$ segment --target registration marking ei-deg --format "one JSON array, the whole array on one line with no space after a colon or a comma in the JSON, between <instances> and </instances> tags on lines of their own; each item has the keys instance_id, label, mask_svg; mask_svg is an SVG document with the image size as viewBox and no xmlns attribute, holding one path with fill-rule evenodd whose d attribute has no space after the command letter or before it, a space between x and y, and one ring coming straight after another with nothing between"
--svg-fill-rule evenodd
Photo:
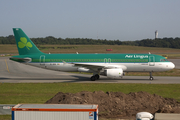
<instances>
[{"instance_id":1,"label":"registration marking ei-deg","mask_svg":"<svg viewBox=\"0 0 180 120\"><path fill-rule=\"evenodd\" d=\"M6 68L7 66L7 71L10 73L8 66L6 59L5 58Z\"/></svg>"}]
</instances>

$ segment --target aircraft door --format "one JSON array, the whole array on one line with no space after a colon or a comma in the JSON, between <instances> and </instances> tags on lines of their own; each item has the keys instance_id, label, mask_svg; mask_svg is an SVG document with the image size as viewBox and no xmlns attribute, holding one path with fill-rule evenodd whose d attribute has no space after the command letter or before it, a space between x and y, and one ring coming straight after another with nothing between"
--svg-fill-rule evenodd
<instances>
[{"instance_id":1,"label":"aircraft door","mask_svg":"<svg viewBox=\"0 0 180 120\"><path fill-rule=\"evenodd\" d=\"M154 66L155 64L155 57L153 56L149 56L149 66Z\"/></svg>"},{"instance_id":2,"label":"aircraft door","mask_svg":"<svg viewBox=\"0 0 180 120\"><path fill-rule=\"evenodd\" d=\"M43 55L41 55L39 60L40 64L40 67L45 67L45 56Z\"/></svg>"},{"instance_id":3,"label":"aircraft door","mask_svg":"<svg viewBox=\"0 0 180 120\"><path fill-rule=\"evenodd\" d=\"M108 63L111 63L111 59L109 57L108 59Z\"/></svg>"},{"instance_id":4,"label":"aircraft door","mask_svg":"<svg viewBox=\"0 0 180 120\"><path fill-rule=\"evenodd\" d=\"M111 63L111 59L109 58L107 59L106 57L104 60L104 63Z\"/></svg>"},{"instance_id":5,"label":"aircraft door","mask_svg":"<svg viewBox=\"0 0 180 120\"><path fill-rule=\"evenodd\" d=\"M107 59L105 57L104 62L105 63L107 63Z\"/></svg>"}]
</instances>

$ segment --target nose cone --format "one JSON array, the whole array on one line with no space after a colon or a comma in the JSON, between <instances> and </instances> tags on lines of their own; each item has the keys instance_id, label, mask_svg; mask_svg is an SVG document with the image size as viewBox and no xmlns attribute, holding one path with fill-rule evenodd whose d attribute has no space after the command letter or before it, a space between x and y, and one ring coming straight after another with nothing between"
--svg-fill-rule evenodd
<instances>
[{"instance_id":1,"label":"nose cone","mask_svg":"<svg viewBox=\"0 0 180 120\"><path fill-rule=\"evenodd\" d=\"M169 67L170 69L174 69L175 67L175 65L171 62L170 61Z\"/></svg>"}]
</instances>

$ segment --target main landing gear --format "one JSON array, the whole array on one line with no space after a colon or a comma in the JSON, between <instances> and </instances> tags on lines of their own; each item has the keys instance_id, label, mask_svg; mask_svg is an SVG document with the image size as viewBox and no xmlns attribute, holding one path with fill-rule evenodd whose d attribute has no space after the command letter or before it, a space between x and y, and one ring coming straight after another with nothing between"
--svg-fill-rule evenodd
<instances>
[{"instance_id":1,"label":"main landing gear","mask_svg":"<svg viewBox=\"0 0 180 120\"><path fill-rule=\"evenodd\" d=\"M150 72L150 76L149 80L153 81L151 80L155 79L152 77L152 72Z\"/></svg>"},{"instance_id":2,"label":"main landing gear","mask_svg":"<svg viewBox=\"0 0 180 120\"><path fill-rule=\"evenodd\" d=\"M90 77L91 81L95 81L95 80L99 79L100 76L97 74L95 76L94 74L91 78Z\"/></svg>"}]
</instances>

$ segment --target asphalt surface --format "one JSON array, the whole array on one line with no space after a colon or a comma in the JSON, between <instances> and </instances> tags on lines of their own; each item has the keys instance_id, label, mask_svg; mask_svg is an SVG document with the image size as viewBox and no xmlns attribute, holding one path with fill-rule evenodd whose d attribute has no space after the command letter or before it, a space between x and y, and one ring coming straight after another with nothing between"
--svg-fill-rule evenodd
<instances>
[{"instance_id":1,"label":"asphalt surface","mask_svg":"<svg viewBox=\"0 0 180 120\"><path fill-rule=\"evenodd\" d=\"M14 104L0 104L0 115L11 115L11 111L12 113L11 108L15 106Z\"/></svg>"},{"instance_id":2,"label":"asphalt surface","mask_svg":"<svg viewBox=\"0 0 180 120\"><path fill-rule=\"evenodd\" d=\"M90 81L90 79L91 75L83 74L77 74L64 72L48 70L31 66L22 64L9 60L9 58L7 57L0 57L0 83L46 83L63 82L82 83L138 83L157 84L180 84L180 77L176 77L158 76L153 76L155 80L151 81L149 80L149 76L125 76L121 79L117 80L113 79L108 79L108 78L104 76L100 76L100 79L95 81ZM180 59L173 59L169 61L171 61L175 64L177 69L180 69Z\"/></svg>"}]
</instances>

